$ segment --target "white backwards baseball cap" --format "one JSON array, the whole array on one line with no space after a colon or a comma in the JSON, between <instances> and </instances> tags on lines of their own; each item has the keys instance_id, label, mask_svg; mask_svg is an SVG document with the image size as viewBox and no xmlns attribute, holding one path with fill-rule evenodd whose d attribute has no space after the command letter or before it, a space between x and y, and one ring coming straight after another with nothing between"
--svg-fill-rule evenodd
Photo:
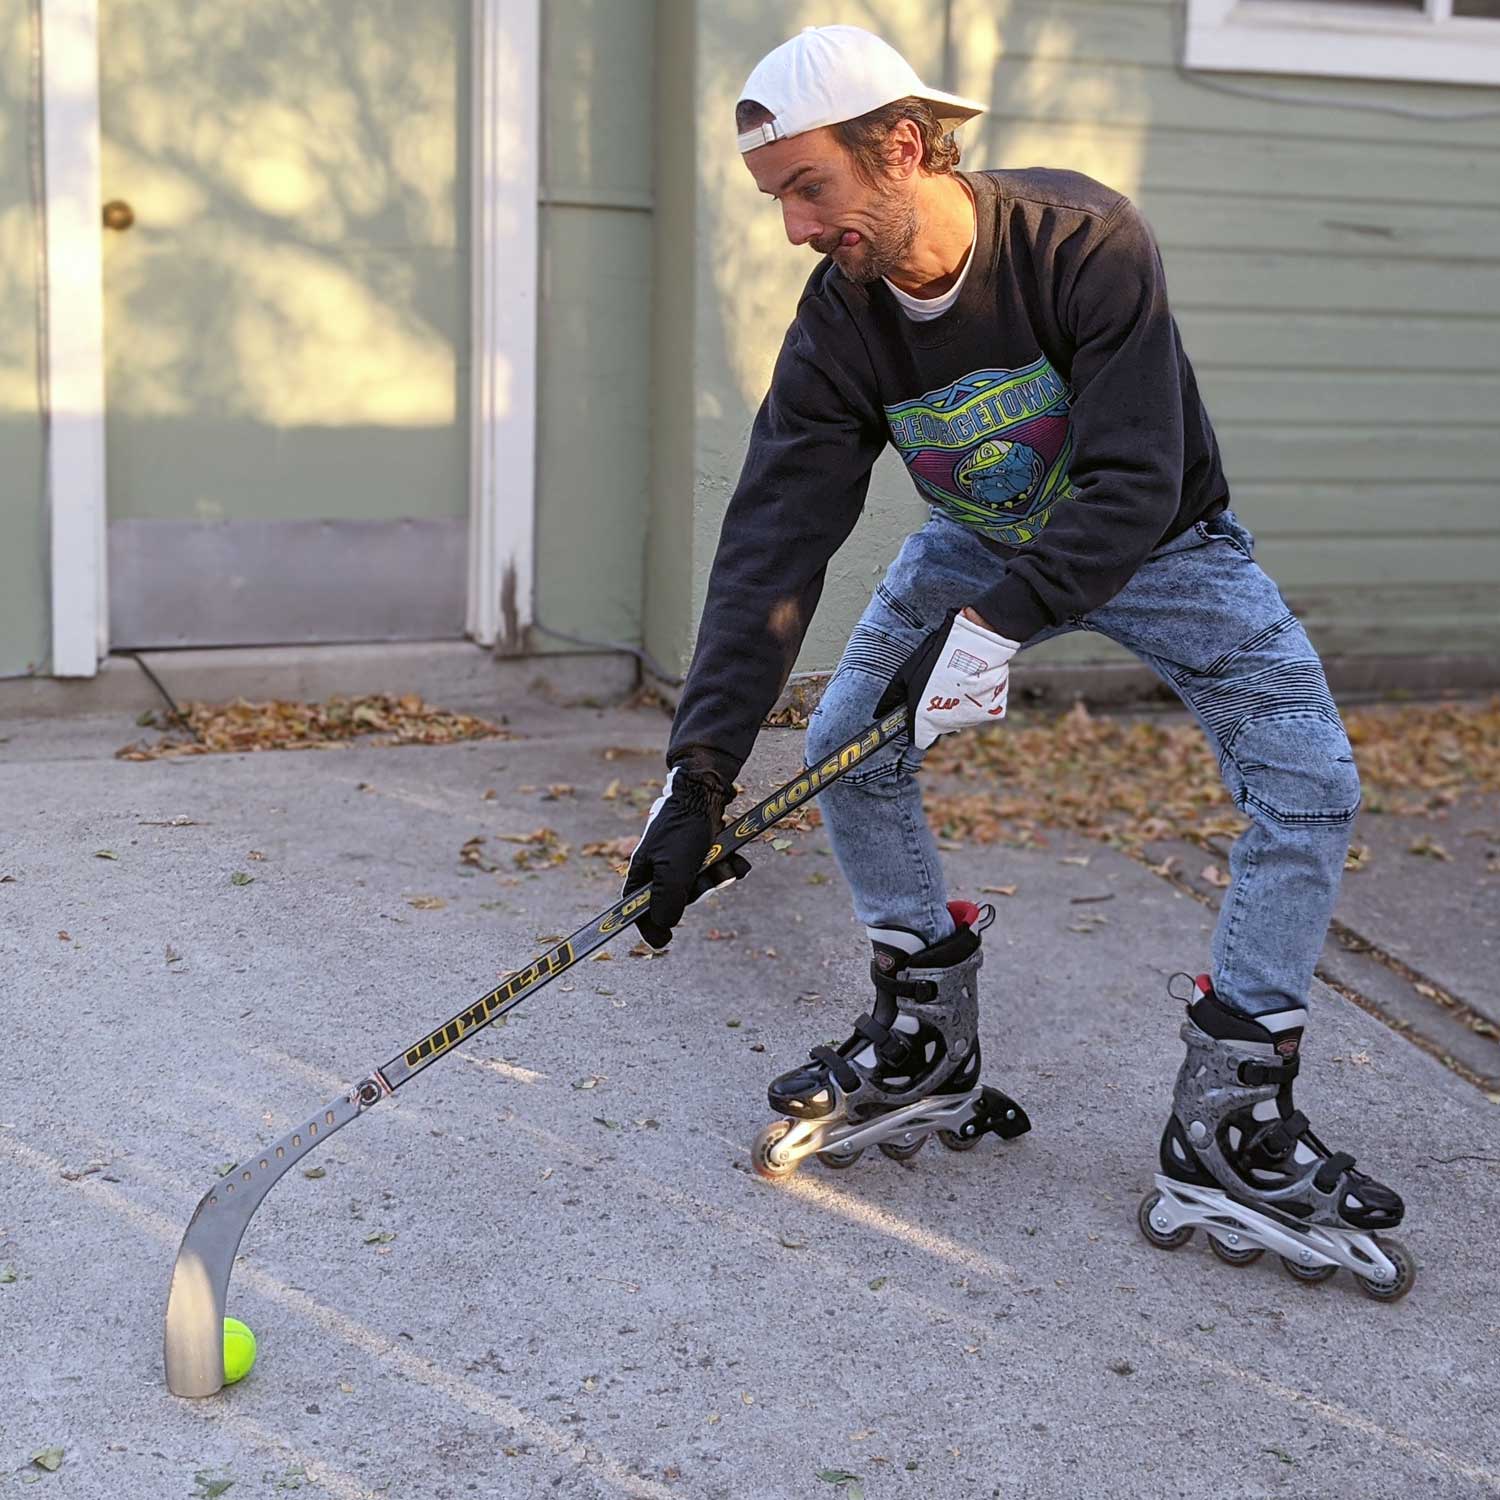
<instances>
[{"instance_id":1,"label":"white backwards baseball cap","mask_svg":"<svg viewBox=\"0 0 1500 1500\"><path fill-rule=\"evenodd\" d=\"M902 55L875 34L850 24L807 28L766 55L750 74L739 99L756 101L772 113L775 119L738 134L738 145L742 153L815 129L851 120L912 95L931 105L938 120L950 129L984 112L984 104L927 87Z\"/></svg>"}]
</instances>

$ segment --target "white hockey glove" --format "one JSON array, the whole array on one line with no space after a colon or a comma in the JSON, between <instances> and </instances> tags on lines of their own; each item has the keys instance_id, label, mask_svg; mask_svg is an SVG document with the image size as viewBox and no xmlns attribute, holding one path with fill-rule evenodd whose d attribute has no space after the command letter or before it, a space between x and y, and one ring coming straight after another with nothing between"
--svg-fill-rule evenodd
<instances>
[{"instance_id":1,"label":"white hockey glove","mask_svg":"<svg viewBox=\"0 0 1500 1500\"><path fill-rule=\"evenodd\" d=\"M911 741L920 749L928 749L940 735L1005 717L1008 698L1008 664L1021 645L954 612L916 648L893 677L876 708L877 716L906 703Z\"/></svg>"}]
</instances>

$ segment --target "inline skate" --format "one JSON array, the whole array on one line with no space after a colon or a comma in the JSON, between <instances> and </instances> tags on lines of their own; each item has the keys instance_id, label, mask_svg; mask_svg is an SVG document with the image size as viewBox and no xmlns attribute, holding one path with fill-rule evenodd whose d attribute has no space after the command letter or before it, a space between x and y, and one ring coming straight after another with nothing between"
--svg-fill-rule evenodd
<instances>
[{"instance_id":1,"label":"inline skate","mask_svg":"<svg viewBox=\"0 0 1500 1500\"><path fill-rule=\"evenodd\" d=\"M811 1154L834 1170L851 1167L871 1144L896 1161L911 1159L934 1133L949 1150L968 1151L989 1131L1009 1140L1031 1129L1023 1108L1001 1092L980 1084L977 973L982 961L980 934L994 918L994 909L957 901L948 903L956 931L930 946L918 935L899 929L870 929L875 1003L842 1045L813 1047L809 1062L776 1078L767 1089L771 1108L782 1116L760 1132L751 1149L754 1171L771 1179L789 1176Z\"/></svg>"},{"instance_id":2,"label":"inline skate","mask_svg":"<svg viewBox=\"0 0 1500 1500\"><path fill-rule=\"evenodd\" d=\"M1396 1192L1355 1169L1352 1155L1330 1151L1309 1128L1307 1118L1291 1101L1306 1013L1299 1007L1251 1018L1230 1009L1216 996L1209 975L1199 975L1186 1001L1187 1017L1180 1032L1188 1051L1175 1083L1173 1109L1160 1142L1160 1171L1138 1210L1138 1225L1149 1242L1162 1249L1180 1249L1200 1226L1207 1231L1211 1250L1226 1263L1244 1267L1272 1249L1293 1278L1310 1283L1327 1279L1341 1266L1351 1271L1364 1293L1379 1301L1396 1301L1413 1286L1416 1267L1406 1247L1382 1232L1400 1225L1405 1207Z\"/></svg>"}]
</instances>

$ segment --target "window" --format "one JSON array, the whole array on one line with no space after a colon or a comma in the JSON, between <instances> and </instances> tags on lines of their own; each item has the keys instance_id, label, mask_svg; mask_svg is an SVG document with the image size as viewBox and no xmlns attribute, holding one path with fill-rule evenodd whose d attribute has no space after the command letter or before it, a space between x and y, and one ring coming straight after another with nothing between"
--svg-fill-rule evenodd
<instances>
[{"instance_id":1,"label":"window","mask_svg":"<svg viewBox=\"0 0 1500 1500\"><path fill-rule=\"evenodd\" d=\"M1188 0L1184 65L1205 70L1375 78L1477 85L1500 85L1500 0Z\"/></svg>"}]
</instances>

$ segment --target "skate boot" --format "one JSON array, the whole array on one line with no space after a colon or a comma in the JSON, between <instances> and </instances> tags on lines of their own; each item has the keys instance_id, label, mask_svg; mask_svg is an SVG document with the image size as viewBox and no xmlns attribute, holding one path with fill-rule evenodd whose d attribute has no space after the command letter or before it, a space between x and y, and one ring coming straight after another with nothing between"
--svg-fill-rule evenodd
<instances>
[{"instance_id":1,"label":"skate boot","mask_svg":"<svg viewBox=\"0 0 1500 1500\"><path fill-rule=\"evenodd\" d=\"M1400 1225L1404 1209L1398 1194L1355 1169L1352 1155L1327 1150L1291 1099L1306 1011L1300 1007L1252 1018L1231 1010L1217 997L1207 974L1196 979L1181 1034L1188 1051L1175 1083L1172 1114L1162 1136L1156 1186L1141 1202L1137 1221L1148 1241L1162 1249L1179 1249L1201 1225L1214 1252L1227 1263L1242 1267L1272 1249L1293 1278L1309 1282L1325 1280L1341 1266L1351 1271L1366 1295L1389 1302L1406 1295L1415 1278L1415 1263L1400 1242L1378 1233Z\"/></svg>"},{"instance_id":2,"label":"skate boot","mask_svg":"<svg viewBox=\"0 0 1500 1500\"><path fill-rule=\"evenodd\" d=\"M840 1046L815 1046L808 1063L777 1078L768 1089L769 1105L782 1116L761 1131L752 1148L752 1165L760 1175L774 1179L791 1174L809 1154L833 1169L851 1166L871 1144L898 1161L915 1156L933 1132L950 1150L969 1151L987 1131L1009 1139L1031 1128L1022 1108L998 1090L980 1085L977 973L981 963L980 933L994 918L994 908L953 901L948 906L957 928L949 937L928 947L920 936L898 929L871 930L874 954L870 972L877 992L873 1010L857 1019L852 1035Z\"/></svg>"}]
</instances>

